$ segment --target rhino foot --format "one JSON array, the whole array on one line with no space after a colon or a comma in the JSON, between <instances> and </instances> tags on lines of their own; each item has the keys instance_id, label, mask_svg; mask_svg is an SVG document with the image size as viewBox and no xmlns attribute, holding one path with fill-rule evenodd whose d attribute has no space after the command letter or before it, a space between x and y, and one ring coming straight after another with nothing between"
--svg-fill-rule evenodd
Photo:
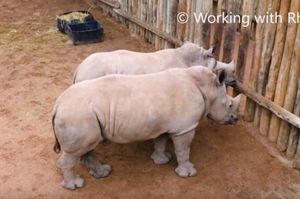
<instances>
[{"instance_id":1,"label":"rhino foot","mask_svg":"<svg viewBox=\"0 0 300 199\"><path fill-rule=\"evenodd\" d=\"M197 170L195 169L193 164L191 163L184 163L186 164L182 164L178 166L175 170L175 171L179 176L184 177L188 177L195 176L197 172Z\"/></svg>"},{"instance_id":2,"label":"rhino foot","mask_svg":"<svg viewBox=\"0 0 300 199\"><path fill-rule=\"evenodd\" d=\"M96 178L100 178L105 177L109 175L111 171L111 166L107 164L103 164L101 165L99 164L95 169L91 169L89 173L91 173L89 174Z\"/></svg>"},{"instance_id":3,"label":"rhino foot","mask_svg":"<svg viewBox=\"0 0 300 199\"><path fill-rule=\"evenodd\" d=\"M70 178L68 178L63 180L61 184L64 188L70 189L74 190L74 189L83 187L84 185L84 180L80 177L78 175Z\"/></svg>"},{"instance_id":4,"label":"rhino foot","mask_svg":"<svg viewBox=\"0 0 300 199\"><path fill-rule=\"evenodd\" d=\"M172 157L171 153L167 152L165 152L159 153L155 151L155 152L152 153L151 157L155 164L159 164L159 165L168 163L171 159Z\"/></svg>"}]
</instances>

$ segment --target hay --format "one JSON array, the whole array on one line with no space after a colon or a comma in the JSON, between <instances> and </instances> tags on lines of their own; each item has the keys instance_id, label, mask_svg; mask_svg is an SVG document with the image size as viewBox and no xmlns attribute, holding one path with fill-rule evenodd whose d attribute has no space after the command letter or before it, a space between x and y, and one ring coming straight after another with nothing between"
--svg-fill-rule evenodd
<instances>
[{"instance_id":1,"label":"hay","mask_svg":"<svg viewBox=\"0 0 300 199\"><path fill-rule=\"evenodd\" d=\"M74 21L78 21L80 23L84 23L86 17L90 16L89 15L88 13L84 13L76 11L75 12L71 12L71 13L59 16L56 17L59 19L64 20L68 22Z\"/></svg>"}]
</instances>

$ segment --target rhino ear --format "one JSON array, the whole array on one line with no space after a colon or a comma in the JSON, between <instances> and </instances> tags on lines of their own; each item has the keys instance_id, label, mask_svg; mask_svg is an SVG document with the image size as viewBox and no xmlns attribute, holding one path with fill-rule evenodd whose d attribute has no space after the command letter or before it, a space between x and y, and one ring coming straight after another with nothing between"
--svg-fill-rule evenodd
<instances>
[{"instance_id":1,"label":"rhino ear","mask_svg":"<svg viewBox=\"0 0 300 199\"><path fill-rule=\"evenodd\" d=\"M215 71L215 72L217 76L216 81L216 85L219 86L223 85L224 82L226 78L226 73L224 69L219 69Z\"/></svg>"},{"instance_id":2,"label":"rhino ear","mask_svg":"<svg viewBox=\"0 0 300 199\"><path fill-rule=\"evenodd\" d=\"M208 53L212 55L213 56L215 54L215 50L216 48L217 47L213 46L208 49Z\"/></svg>"},{"instance_id":3,"label":"rhino ear","mask_svg":"<svg viewBox=\"0 0 300 199\"><path fill-rule=\"evenodd\" d=\"M228 65L228 67L230 70L231 71L234 73L236 68L236 65L234 60L232 60Z\"/></svg>"}]
</instances>

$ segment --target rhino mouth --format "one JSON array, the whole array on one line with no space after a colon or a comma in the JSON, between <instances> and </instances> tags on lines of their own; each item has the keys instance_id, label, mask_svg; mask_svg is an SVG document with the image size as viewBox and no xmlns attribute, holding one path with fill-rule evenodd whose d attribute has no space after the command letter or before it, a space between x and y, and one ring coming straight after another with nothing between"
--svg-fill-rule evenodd
<instances>
[{"instance_id":1,"label":"rhino mouth","mask_svg":"<svg viewBox=\"0 0 300 199\"><path fill-rule=\"evenodd\" d=\"M225 84L228 86L234 86L237 82L237 80L233 78L230 78L225 80Z\"/></svg>"},{"instance_id":2,"label":"rhino mouth","mask_svg":"<svg viewBox=\"0 0 300 199\"><path fill-rule=\"evenodd\" d=\"M235 125L238 121L238 119L236 118L232 118L225 122L226 125Z\"/></svg>"}]
</instances>

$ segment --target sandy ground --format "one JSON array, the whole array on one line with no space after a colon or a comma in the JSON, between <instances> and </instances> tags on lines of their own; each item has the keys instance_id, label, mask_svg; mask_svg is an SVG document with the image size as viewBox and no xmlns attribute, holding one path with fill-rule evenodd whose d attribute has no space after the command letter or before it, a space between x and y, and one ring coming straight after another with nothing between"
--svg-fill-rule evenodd
<instances>
[{"instance_id":1,"label":"sandy ground","mask_svg":"<svg viewBox=\"0 0 300 199\"><path fill-rule=\"evenodd\" d=\"M153 51L152 47L141 40L131 37L126 29L103 15L99 11L92 9L93 14L104 24L106 35L104 42L95 44L73 46L68 40L67 36L57 32L55 28L55 16L62 12L75 9L88 9L88 5L81 1L76 0L59 0L47 1L43 0L21 1L14 0L8 1L0 0L0 135L0 198L135 198L221 198L300 198L300 181L299 172L283 167L276 159L272 158L262 146L247 133L247 129L240 124L233 126L222 126L204 119L199 128L191 150L191 159L198 170L197 176L186 179L178 177L174 171L177 162L173 159L168 165L160 166L153 164L149 157L152 151L152 142L148 142L125 145L106 143L98 146L96 150L99 159L112 165L113 171L110 176L102 179L95 179L89 176L87 169L79 165L75 169L86 179L86 187L73 191L63 189L60 185L62 177L55 165L58 155L52 151L54 140L50 120L53 103L59 94L70 85L73 69L88 55L94 52L112 50L121 48L139 51ZM171 143L168 149L173 150Z\"/></svg>"}]
</instances>

